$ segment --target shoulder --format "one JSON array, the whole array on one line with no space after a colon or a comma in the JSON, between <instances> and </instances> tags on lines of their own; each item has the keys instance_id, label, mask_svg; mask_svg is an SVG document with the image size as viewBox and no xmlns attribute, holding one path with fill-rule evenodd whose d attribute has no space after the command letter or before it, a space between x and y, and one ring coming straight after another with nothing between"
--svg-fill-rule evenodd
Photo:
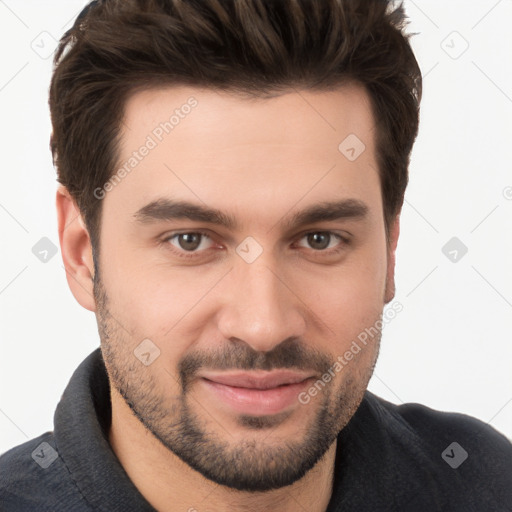
<instances>
[{"instance_id":1,"label":"shoulder","mask_svg":"<svg viewBox=\"0 0 512 512\"><path fill-rule=\"evenodd\" d=\"M467 455L484 456L489 460L493 455L493 465L501 464L508 469L512 469L512 444L510 440L492 426L474 417L460 413L440 411L418 403L406 403L399 406L367 392L368 403L373 410L392 430L396 430L400 435L409 434L422 442L423 446L434 447L444 446L444 443L455 442L463 446L464 441L472 452Z\"/></svg>"},{"instance_id":2,"label":"shoulder","mask_svg":"<svg viewBox=\"0 0 512 512\"><path fill-rule=\"evenodd\" d=\"M48 432L11 449L0 456L0 499L3 511L29 512L48 512L62 509L67 506L77 506L74 510L89 510L78 507L83 501L77 492L76 487L70 478L66 465L59 455L52 432Z\"/></svg>"},{"instance_id":3,"label":"shoulder","mask_svg":"<svg viewBox=\"0 0 512 512\"><path fill-rule=\"evenodd\" d=\"M380 405L388 410L396 419L412 429L428 443L457 442L462 445L464 441L472 448L472 456L494 456L493 465L502 462L508 469L512 469L512 444L510 440L489 424L466 414L451 412L439 411L418 403L408 403L400 405L391 404L382 400Z\"/></svg>"},{"instance_id":4,"label":"shoulder","mask_svg":"<svg viewBox=\"0 0 512 512\"><path fill-rule=\"evenodd\" d=\"M464 494L468 499L468 504L505 504L512 506L512 444L509 439L487 423L466 414L441 411L416 403L408 403L400 405L393 404L369 393L368 401L373 411L380 419L386 430L394 451L398 452L404 468L417 464L421 466L427 478L434 483L434 487L443 490L443 494L452 494L457 490L458 495Z\"/></svg>"}]
</instances>

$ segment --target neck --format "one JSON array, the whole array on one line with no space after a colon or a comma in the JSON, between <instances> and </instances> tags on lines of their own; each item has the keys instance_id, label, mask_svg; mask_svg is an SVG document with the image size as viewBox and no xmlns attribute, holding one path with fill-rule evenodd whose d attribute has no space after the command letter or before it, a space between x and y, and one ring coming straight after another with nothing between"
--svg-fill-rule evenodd
<instances>
[{"instance_id":1,"label":"neck","mask_svg":"<svg viewBox=\"0 0 512 512\"><path fill-rule=\"evenodd\" d=\"M112 421L109 433L109 440L113 450L130 479L147 501L159 512L169 512L179 510L194 512L201 512L205 510L221 510L227 512L247 511L260 512L277 509L281 512L294 512L301 509L311 512L325 512L331 498L336 446L335 441L320 461L302 478L290 486L265 492L249 492L235 490L212 482L194 470L161 444L140 422L133 414L120 395L113 388L111 392L112 408Z\"/></svg>"}]
</instances>

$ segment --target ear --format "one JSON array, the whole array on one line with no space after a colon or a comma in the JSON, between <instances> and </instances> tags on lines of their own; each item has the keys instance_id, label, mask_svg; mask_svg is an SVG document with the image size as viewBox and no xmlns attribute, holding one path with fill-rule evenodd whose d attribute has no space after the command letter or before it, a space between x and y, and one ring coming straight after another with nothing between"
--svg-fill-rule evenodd
<instances>
[{"instance_id":1,"label":"ear","mask_svg":"<svg viewBox=\"0 0 512 512\"><path fill-rule=\"evenodd\" d=\"M387 305L395 296L395 273L396 251L400 230L400 218L398 214L389 230L388 252L387 263L387 270L385 294L384 300Z\"/></svg>"},{"instance_id":2,"label":"ear","mask_svg":"<svg viewBox=\"0 0 512 512\"><path fill-rule=\"evenodd\" d=\"M71 291L78 303L86 309L94 312L96 308L93 291L94 264L92 254L92 247L89 235L76 204L66 188L62 185L57 189L56 200L59 239L64 266L66 271L66 278Z\"/></svg>"}]
</instances>

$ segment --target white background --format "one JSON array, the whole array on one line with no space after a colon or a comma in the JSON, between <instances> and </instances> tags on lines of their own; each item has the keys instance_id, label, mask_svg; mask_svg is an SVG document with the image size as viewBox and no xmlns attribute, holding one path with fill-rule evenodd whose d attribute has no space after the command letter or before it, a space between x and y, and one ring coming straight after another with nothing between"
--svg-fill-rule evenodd
<instances>
[{"instance_id":1,"label":"white background","mask_svg":"<svg viewBox=\"0 0 512 512\"><path fill-rule=\"evenodd\" d=\"M385 328L380 358L369 389L394 403L418 402L439 410L464 412L489 423L512 439L512 83L512 0L405 0L405 5L411 21L408 31L420 33L411 40L425 79L420 132L412 157L410 182L402 217L402 232L397 261L397 298L405 309ZM56 177L48 147L50 130L47 95L51 72L51 54L56 42L86 3L82 0L0 0L0 141L1 154L0 223L1 234L0 307L0 453L53 428L54 409L75 367L100 344L94 315L80 307L68 289L60 253L46 263L39 262L31 248L44 236L58 246L55 206ZM455 235L468 247L468 253L455 264L444 255L441 248Z\"/></svg>"}]
</instances>

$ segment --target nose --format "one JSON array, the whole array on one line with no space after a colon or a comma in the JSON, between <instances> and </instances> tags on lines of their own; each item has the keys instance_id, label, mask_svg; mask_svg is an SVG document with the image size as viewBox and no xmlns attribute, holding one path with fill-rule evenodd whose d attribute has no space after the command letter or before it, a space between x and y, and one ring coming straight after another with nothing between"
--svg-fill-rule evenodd
<instances>
[{"instance_id":1,"label":"nose","mask_svg":"<svg viewBox=\"0 0 512 512\"><path fill-rule=\"evenodd\" d=\"M240 260L227 277L223 291L224 298L218 318L218 327L225 339L231 339L236 338L246 343L257 351L269 351L290 337L303 337L306 328L305 313L307 309L300 294L304 290L294 290L285 272L280 271L275 264L269 264L268 260L261 258L250 264Z\"/></svg>"}]
</instances>

